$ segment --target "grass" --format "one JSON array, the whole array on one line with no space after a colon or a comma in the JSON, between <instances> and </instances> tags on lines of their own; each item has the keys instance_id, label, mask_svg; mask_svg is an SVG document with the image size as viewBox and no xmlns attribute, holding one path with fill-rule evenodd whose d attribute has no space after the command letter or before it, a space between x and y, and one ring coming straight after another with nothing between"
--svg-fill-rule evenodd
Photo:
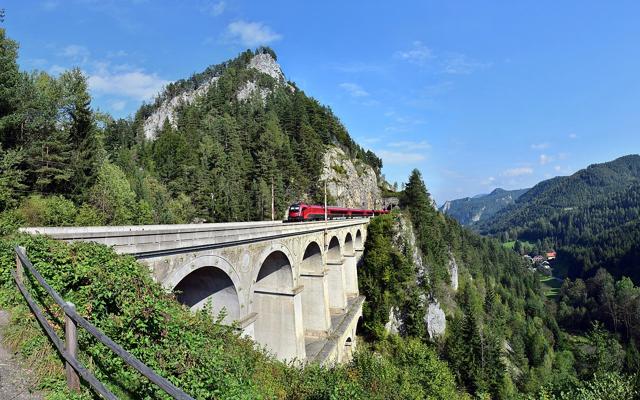
<instances>
[{"instance_id":1,"label":"grass","mask_svg":"<svg viewBox=\"0 0 640 400\"><path fill-rule=\"evenodd\" d=\"M511 241L509 241L502 243L503 247L507 248L508 249L513 249L515 245L515 240ZM520 240L523 246L529 247L533 247L534 245L535 244L527 241Z\"/></svg>"},{"instance_id":2,"label":"grass","mask_svg":"<svg viewBox=\"0 0 640 400\"><path fill-rule=\"evenodd\" d=\"M549 298L553 298L557 297L559 293L559 289L561 288L563 282L551 276L541 275L540 280L545 290L545 296Z\"/></svg>"}]
</instances>

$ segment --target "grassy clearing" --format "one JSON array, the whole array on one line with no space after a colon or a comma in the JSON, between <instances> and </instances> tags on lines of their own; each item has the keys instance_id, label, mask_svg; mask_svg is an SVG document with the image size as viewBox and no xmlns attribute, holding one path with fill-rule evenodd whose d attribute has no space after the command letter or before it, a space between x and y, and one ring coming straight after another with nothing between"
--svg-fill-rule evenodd
<instances>
[{"instance_id":1,"label":"grassy clearing","mask_svg":"<svg viewBox=\"0 0 640 400\"><path fill-rule=\"evenodd\" d=\"M558 296L560 288L563 282L556 278L551 276L541 275L540 278L540 282L542 283L545 290L545 296L549 298L554 298Z\"/></svg>"}]
</instances>

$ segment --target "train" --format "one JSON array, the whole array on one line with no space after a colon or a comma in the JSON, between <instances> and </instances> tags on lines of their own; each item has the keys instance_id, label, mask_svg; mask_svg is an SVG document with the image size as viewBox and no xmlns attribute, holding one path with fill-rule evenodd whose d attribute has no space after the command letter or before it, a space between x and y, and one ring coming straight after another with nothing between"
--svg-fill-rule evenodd
<instances>
[{"instance_id":1,"label":"train","mask_svg":"<svg viewBox=\"0 0 640 400\"><path fill-rule=\"evenodd\" d=\"M289 209L287 222L320 221L325 219L325 207L321 205L309 205L301 202L292 204ZM356 209L331 206L327 206L326 209L327 219L340 219L357 218L370 217L389 213L389 210L376 209Z\"/></svg>"}]
</instances>

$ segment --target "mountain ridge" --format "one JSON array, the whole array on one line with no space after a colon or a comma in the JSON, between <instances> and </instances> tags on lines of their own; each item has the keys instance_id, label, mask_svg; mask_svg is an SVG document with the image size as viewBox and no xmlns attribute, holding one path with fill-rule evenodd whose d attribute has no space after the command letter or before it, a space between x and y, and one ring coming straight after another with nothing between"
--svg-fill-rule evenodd
<instances>
[{"instance_id":1,"label":"mountain ridge","mask_svg":"<svg viewBox=\"0 0 640 400\"><path fill-rule=\"evenodd\" d=\"M472 226L482 220L490 217L503 208L511 204L529 189L506 190L501 188L497 188L487 194L481 194L469 197L447 201L440 207L440 211L454 218L463 225L468 226Z\"/></svg>"},{"instance_id":2,"label":"mountain ridge","mask_svg":"<svg viewBox=\"0 0 640 400\"><path fill-rule=\"evenodd\" d=\"M479 223L476 227L482 234L505 235L510 239L518 239L536 243L546 249L557 247L558 258L571 277L591 276L600 267L608 269L614 276L631 276L636 282L640 281L640 235L635 235L640 217L640 155L631 154L603 163L593 164L569 176L553 178L539 183L524 194L513 204L501 210L490 218Z\"/></svg>"}]
</instances>

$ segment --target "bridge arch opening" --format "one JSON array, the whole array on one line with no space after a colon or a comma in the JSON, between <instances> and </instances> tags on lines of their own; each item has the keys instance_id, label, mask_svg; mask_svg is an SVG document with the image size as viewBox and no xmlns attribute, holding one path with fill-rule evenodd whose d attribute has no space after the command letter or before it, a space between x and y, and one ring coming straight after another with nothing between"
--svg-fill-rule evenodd
<instances>
[{"instance_id":1,"label":"bridge arch opening","mask_svg":"<svg viewBox=\"0 0 640 400\"><path fill-rule=\"evenodd\" d=\"M273 290L277 291L286 290L291 290L293 285L293 277L291 264L287 256L282 251L275 251L268 256L263 262L259 271L256 282L256 290Z\"/></svg>"},{"instance_id":2,"label":"bridge arch opening","mask_svg":"<svg viewBox=\"0 0 640 400\"><path fill-rule=\"evenodd\" d=\"M340 245L338 238L334 235L330 240L327 253L327 261L330 262L340 262L342 257Z\"/></svg>"},{"instance_id":3,"label":"bridge arch opening","mask_svg":"<svg viewBox=\"0 0 640 400\"><path fill-rule=\"evenodd\" d=\"M344 250L345 254L349 254L350 255L354 253L354 242L351 233L347 233L345 237Z\"/></svg>"},{"instance_id":4,"label":"bridge arch opening","mask_svg":"<svg viewBox=\"0 0 640 400\"><path fill-rule=\"evenodd\" d=\"M320 246L315 242L310 242L306 248L303 257L301 267L302 273L322 273L324 268L322 256L322 252Z\"/></svg>"},{"instance_id":5,"label":"bridge arch opening","mask_svg":"<svg viewBox=\"0 0 640 400\"><path fill-rule=\"evenodd\" d=\"M358 250L362 250L363 248L362 238L362 234L360 230L358 229L356 233L355 240L355 248Z\"/></svg>"},{"instance_id":6,"label":"bridge arch opening","mask_svg":"<svg viewBox=\"0 0 640 400\"><path fill-rule=\"evenodd\" d=\"M280 359L305 358L304 337L301 308L301 300L298 292L294 291L293 284L293 269L290 261L286 254L281 251L274 251L266 257L262 263L254 286L252 299L254 310L257 314L255 324L255 338L257 342L264 346Z\"/></svg>"},{"instance_id":7,"label":"bridge arch opening","mask_svg":"<svg viewBox=\"0 0 640 400\"><path fill-rule=\"evenodd\" d=\"M226 272L216 267L210 266L206 266L193 271L183 278L175 287L176 297L179 302L191 308L191 310L199 310L209 306L214 317L219 315L224 309L225 315L223 322L229 324L238 319L240 315L240 304L238 294L233 282Z\"/></svg>"}]
</instances>

